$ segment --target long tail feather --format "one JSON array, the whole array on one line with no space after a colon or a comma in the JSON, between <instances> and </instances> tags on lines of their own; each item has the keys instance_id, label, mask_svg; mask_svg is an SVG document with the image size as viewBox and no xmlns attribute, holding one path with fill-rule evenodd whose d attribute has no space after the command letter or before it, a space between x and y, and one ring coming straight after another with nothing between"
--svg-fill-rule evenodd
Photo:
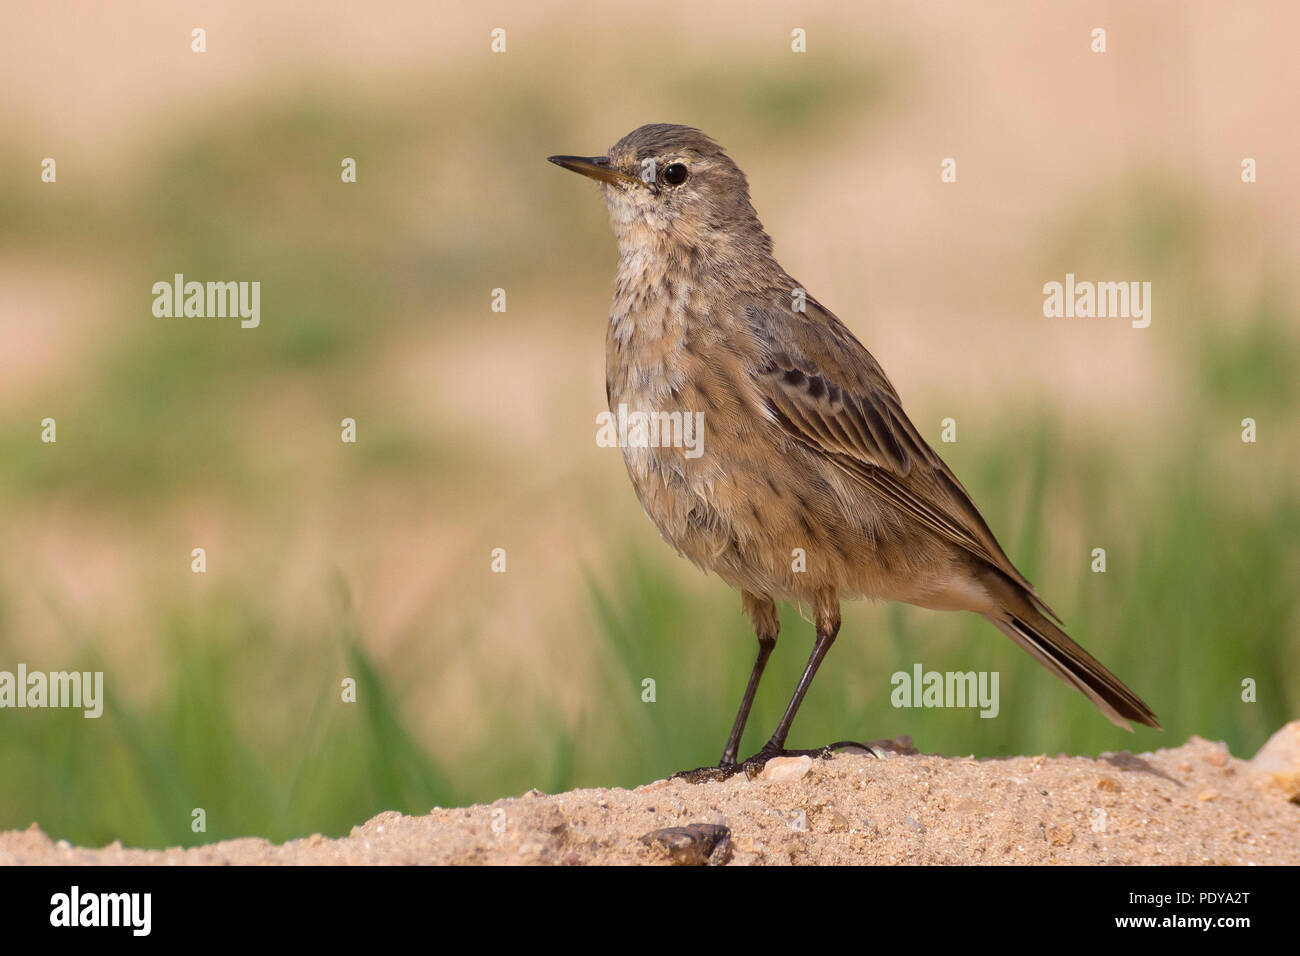
<instances>
[{"instance_id":1,"label":"long tail feather","mask_svg":"<svg viewBox=\"0 0 1300 956\"><path fill-rule=\"evenodd\" d=\"M1003 606L999 611L985 615L990 621L1064 682L1084 693L1106 717L1119 727L1131 731L1130 720L1161 730L1156 716L1138 696L1041 612L1020 588L1000 573L994 572L997 581L985 579Z\"/></svg>"}]
</instances>

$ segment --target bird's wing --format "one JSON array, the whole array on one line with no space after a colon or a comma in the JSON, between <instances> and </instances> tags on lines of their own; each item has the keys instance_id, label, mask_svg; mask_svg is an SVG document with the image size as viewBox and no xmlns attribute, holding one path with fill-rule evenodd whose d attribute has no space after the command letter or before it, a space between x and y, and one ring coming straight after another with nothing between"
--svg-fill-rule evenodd
<instances>
[{"instance_id":1,"label":"bird's wing","mask_svg":"<svg viewBox=\"0 0 1300 956\"><path fill-rule=\"evenodd\" d=\"M791 437L825 458L930 529L997 568L1026 589L1032 600L1055 618L1005 554L963 486L923 438L903 410L900 399L878 362L835 316L810 297L803 312L755 302L742 306L763 352L753 379L766 410Z\"/></svg>"}]
</instances>

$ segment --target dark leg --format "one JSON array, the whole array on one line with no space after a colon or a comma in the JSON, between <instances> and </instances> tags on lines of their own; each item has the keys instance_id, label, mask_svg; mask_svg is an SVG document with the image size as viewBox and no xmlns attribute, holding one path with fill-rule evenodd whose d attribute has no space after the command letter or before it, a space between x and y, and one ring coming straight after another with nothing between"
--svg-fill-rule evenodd
<instances>
[{"instance_id":1,"label":"dark leg","mask_svg":"<svg viewBox=\"0 0 1300 956\"><path fill-rule=\"evenodd\" d=\"M811 655L792 698L778 726L770 739L758 753L744 762L748 765L765 763L768 759L783 754L786 741L796 715L820 666L836 637L840 626L838 599L832 592L819 594L815 613L817 638Z\"/></svg>"},{"instance_id":2,"label":"dark leg","mask_svg":"<svg viewBox=\"0 0 1300 956\"><path fill-rule=\"evenodd\" d=\"M742 608L752 622L759 644L758 654L721 760L717 766L699 768L674 774L674 778L685 779L693 783L724 780L741 769L737 761L738 750L760 680L768 660L775 646L779 630L779 618L773 600L742 591Z\"/></svg>"},{"instance_id":3,"label":"dark leg","mask_svg":"<svg viewBox=\"0 0 1300 956\"><path fill-rule=\"evenodd\" d=\"M813 651L794 694L774 734L755 757L765 759L780 755L784 750L785 743L797 712L820 665L835 639L838 629L826 632L819 631Z\"/></svg>"},{"instance_id":4,"label":"dark leg","mask_svg":"<svg viewBox=\"0 0 1300 956\"><path fill-rule=\"evenodd\" d=\"M751 619L759 644L759 651L743 698L720 762L718 767L727 768L737 765L737 753L759 683L769 657L775 646L779 630L779 620L775 604L770 600L745 592L742 595L742 607Z\"/></svg>"},{"instance_id":5,"label":"dark leg","mask_svg":"<svg viewBox=\"0 0 1300 956\"><path fill-rule=\"evenodd\" d=\"M766 638L759 636L759 651L748 684L722 757L719 763L720 768L736 766L738 749L761 677L768 659L776 643L774 638Z\"/></svg>"},{"instance_id":6,"label":"dark leg","mask_svg":"<svg viewBox=\"0 0 1300 956\"><path fill-rule=\"evenodd\" d=\"M828 589L817 594L814 609L817 637L812 653L793 696L774 734L758 753L738 765L735 756L762 672L774 645L777 631L775 606L769 601L744 594L744 605L754 622L761 647L721 763L716 767L708 767L677 773L674 777L697 783L724 780L742 770L752 778L759 773L768 760L774 757L800 755L828 758L836 751L851 748L881 757L887 752L914 752L909 739L905 745L892 741L882 741L877 744L860 744L846 741L813 750L787 751L784 747L797 713L822 662L836 638L841 624L838 597L833 590Z\"/></svg>"}]
</instances>

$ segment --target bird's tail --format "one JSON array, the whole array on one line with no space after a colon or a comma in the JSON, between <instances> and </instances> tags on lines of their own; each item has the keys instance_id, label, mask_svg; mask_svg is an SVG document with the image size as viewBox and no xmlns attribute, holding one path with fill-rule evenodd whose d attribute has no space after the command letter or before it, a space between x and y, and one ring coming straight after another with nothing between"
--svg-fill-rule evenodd
<instances>
[{"instance_id":1,"label":"bird's tail","mask_svg":"<svg viewBox=\"0 0 1300 956\"><path fill-rule=\"evenodd\" d=\"M1111 722L1126 730L1132 730L1127 721L1131 720L1161 730L1156 716L1140 698L1039 610L1032 595L1004 575L990 568L990 574L982 575L985 584L1001 605L997 611L985 615L990 621L1064 682L1083 692Z\"/></svg>"}]
</instances>

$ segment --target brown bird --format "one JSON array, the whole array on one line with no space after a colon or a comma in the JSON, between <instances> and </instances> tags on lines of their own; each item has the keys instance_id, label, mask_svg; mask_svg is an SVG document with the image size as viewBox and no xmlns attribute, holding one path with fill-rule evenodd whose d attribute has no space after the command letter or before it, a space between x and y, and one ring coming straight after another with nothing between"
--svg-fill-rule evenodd
<instances>
[{"instance_id":1,"label":"brown bird","mask_svg":"<svg viewBox=\"0 0 1300 956\"><path fill-rule=\"evenodd\" d=\"M1115 724L1129 730L1128 719L1159 728L1155 715L1136 695L1058 627L1059 619L1007 557L962 485L913 425L879 363L842 323L783 269L750 201L746 176L713 140L694 128L657 123L633 130L602 157L552 156L549 161L600 182L620 252L607 337L607 397L609 406L657 415L702 413L701 448L633 440L621 443L635 493L663 537L694 563L738 589L759 641L758 655L719 767L736 768L738 748L760 678L778 637L777 599L809 606L816 629L816 644L791 701L770 740L747 764L781 755L798 708L840 628L840 600L862 597L980 613L1062 680L1081 691Z\"/></svg>"}]
</instances>

